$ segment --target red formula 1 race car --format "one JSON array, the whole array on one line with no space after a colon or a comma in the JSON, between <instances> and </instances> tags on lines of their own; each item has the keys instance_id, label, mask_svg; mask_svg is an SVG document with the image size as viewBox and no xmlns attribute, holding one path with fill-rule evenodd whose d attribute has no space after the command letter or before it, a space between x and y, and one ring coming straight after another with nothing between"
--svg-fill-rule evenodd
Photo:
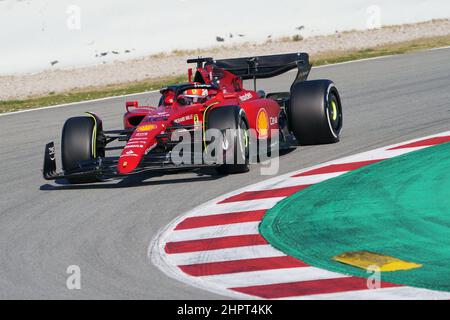
<instances>
[{"instance_id":1,"label":"red formula 1 race car","mask_svg":"<svg viewBox=\"0 0 450 320\"><path fill-rule=\"evenodd\" d=\"M106 178L121 177L149 170L167 170L215 166L220 172L235 173L246 172L252 159L261 159L261 149L270 154L274 148L305 144L333 143L338 141L342 125L342 107L338 90L331 80L307 80L311 67L308 54L304 53L287 54L216 60L209 58L190 59L187 63L197 63L195 73L189 68L189 82L162 88L158 106L141 106L135 101L127 102L123 130L104 131L101 118L92 113L68 119L63 126L61 148L62 172L56 172L55 149L53 142L46 144L43 175L46 180L65 178L71 183L96 182ZM289 91L264 94L256 89L256 80L276 76L296 68L297 74ZM251 80L255 81L253 91L243 88L243 80ZM105 154L113 150L121 150L121 154L114 157ZM251 153L256 149L256 156Z\"/></svg>"}]
</instances>

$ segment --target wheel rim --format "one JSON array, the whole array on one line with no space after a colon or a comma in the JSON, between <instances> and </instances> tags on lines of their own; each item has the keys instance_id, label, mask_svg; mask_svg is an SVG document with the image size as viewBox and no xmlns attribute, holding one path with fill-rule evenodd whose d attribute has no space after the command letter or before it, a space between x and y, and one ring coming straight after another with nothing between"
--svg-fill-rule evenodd
<instances>
[{"instance_id":1,"label":"wheel rim","mask_svg":"<svg viewBox=\"0 0 450 320\"><path fill-rule=\"evenodd\" d=\"M342 112L340 104L338 99L334 93L330 93L328 101L329 101L327 106L328 118L330 123L330 127L336 135L340 132L342 125Z\"/></svg>"},{"instance_id":2,"label":"wheel rim","mask_svg":"<svg viewBox=\"0 0 450 320\"><path fill-rule=\"evenodd\" d=\"M249 145L248 130L246 127L243 129L244 139L244 145L246 149L247 149Z\"/></svg>"}]
</instances>

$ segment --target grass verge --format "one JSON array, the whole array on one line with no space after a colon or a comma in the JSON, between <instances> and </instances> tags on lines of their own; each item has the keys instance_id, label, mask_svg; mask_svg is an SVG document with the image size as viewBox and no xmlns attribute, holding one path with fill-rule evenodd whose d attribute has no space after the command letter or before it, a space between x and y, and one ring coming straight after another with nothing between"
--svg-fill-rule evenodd
<instances>
[{"instance_id":1,"label":"grass verge","mask_svg":"<svg viewBox=\"0 0 450 320\"><path fill-rule=\"evenodd\" d=\"M186 81L186 76L178 76L144 80L138 82L126 83L95 88L88 88L73 90L67 93L55 94L30 98L22 100L16 100L0 101L0 113L60 104L84 101L95 99L143 92L158 89L169 84ZM312 63L316 66L350 61L389 55L401 54L428 49L441 47L450 46L450 35L446 36L423 38L410 41L395 43L359 50L350 50L325 52L317 54L311 57Z\"/></svg>"},{"instance_id":2,"label":"grass verge","mask_svg":"<svg viewBox=\"0 0 450 320\"><path fill-rule=\"evenodd\" d=\"M312 63L316 66L364 59L382 56L403 54L418 51L435 48L450 46L450 35L444 36L426 38L421 38L414 40L383 45L360 50L331 51L317 54L311 57Z\"/></svg>"},{"instance_id":3,"label":"grass verge","mask_svg":"<svg viewBox=\"0 0 450 320\"><path fill-rule=\"evenodd\" d=\"M0 113L15 111L26 109L70 103L96 99L150 91L159 89L167 85L185 81L187 81L187 76L175 76L173 77L169 77L154 79L149 79L137 82L112 85L101 87L95 87L73 90L69 92L65 93L52 94L44 96L34 97L22 100L14 100L0 101Z\"/></svg>"}]
</instances>

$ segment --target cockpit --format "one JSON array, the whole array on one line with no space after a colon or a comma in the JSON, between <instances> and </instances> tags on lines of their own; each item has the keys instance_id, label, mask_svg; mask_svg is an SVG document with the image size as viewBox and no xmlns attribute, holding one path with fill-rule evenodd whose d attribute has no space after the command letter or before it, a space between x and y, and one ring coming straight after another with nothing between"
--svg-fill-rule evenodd
<instances>
[{"instance_id":1,"label":"cockpit","mask_svg":"<svg viewBox=\"0 0 450 320\"><path fill-rule=\"evenodd\" d=\"M162 89L161 92L162 95L158 106L172 106L176 102L178 105L185 106L204 103L208 100L212 98L217 93L218 87L214 85L210 84L189 83L177 86L170 86Z\"/></svg>"}]
</instances>

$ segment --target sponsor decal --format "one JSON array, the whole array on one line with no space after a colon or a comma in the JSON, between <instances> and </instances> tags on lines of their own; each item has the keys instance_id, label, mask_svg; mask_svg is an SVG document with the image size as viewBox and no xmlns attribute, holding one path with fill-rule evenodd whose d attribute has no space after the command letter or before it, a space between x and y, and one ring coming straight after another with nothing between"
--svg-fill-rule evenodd
<instances>
[{"instance_id":1,"label":"sponsor decal","mask_svg":"<svg viewBox=\"0 0 450 320\"><path fill-rule=\"evenodd\" d=\"M146 139L148 138L133 138L128 141L131 143L142 143L148 140Z\"/></svg>"},{"instance_id":2,"label":"sponsor decal","mask_svg":"<svg viewBox=\"0 0 450 320\"><path fill-rule=\"evenodd\" d=\"M127 145L126 144L125 149L128 148L144 148L144 145L140 144L129 144L131 145Z\"/></svg>"},{"instance_id":3,"label":"sponsor decal","mask_svg":"<svg viewBox=\"0 0 450 320\"><path fill-rule=\"evenodd\" d=\"M278 118L276 117L270 117L270 125L274 125L278 123Z\"/></svg>"},{"instance_id":4,"label":"sponsor decal","mask_svg":"<svg viewBox=\"0 0 450 320\"><path fill-rule=\"evenodd\" d=\"M189 115L187 115L180 118L175 119L174 122L177 123L185 122L186 121L191 120L193 119L193 115L191 114Z\"/></svg>"},{"instance_id":5,"label":"sponsor decal","mask_svg":"<svg viewBox=\"0 0 450 320\"><path fill-rule=\"evenodd\" d=\"M135 137L143 137L148 135L148 132L139 132L135 134Z\"/></svg>"},{"instance_id":6,"label":"sponsor decal","mask_svg":"<svg viewBox=\"0 0 450 320\"><path fill-rule=\"evenodd\" d=\"M168 116L161 116L156 115L152 116L149 116L148 119L150 121L166 121L168 118Z\"/></svg>"},{"instance_id":7,"label":"sponsor decal","mask_svg":"<svg viewBox=\"0 0 450 320\"><path fill-rule=\"evenodd\" d=\"M55 160L55 147L53 146L54 147L50 147L48 148L49 156L50 160L53 161Z\"/></svg>"},{"instance_id":8,"label":"sponsor decal","mask_svg":"<svg viewBox=\"0 0 450 320\"><path fill-rule=\"evenodd\" d=\"M252 98L253 98L253 94L249 92L248 92L244 94L245 95L239 96L240 101L243 102L248 100Z\"/></svg>"},{"instance_id":9,"label":"sponsor decal","mask_svg":"<svg viewBox=\"0 0 450 320\"><path fill-rule=\"evenodd\" d=\"M158 127L154 124L145 124L147 125L143 125L137 128L137 131L140 132L147 132L155 129Z\"/></svg>"},{"instance_id":10,"label":"sponsor decal","mask_svg":"<svg viewBox=\"0 0 450 320\"><path fill-rule=\"evenodd\" d=\"M138 155L132 150L128 150L130 151L124 152L126 153L120 156L120 157L131 156L137 157Z\"/></svg>"},{"instance_id":11,"label":"sponsor decal","mask_svg":"<svg viewBox=\"0 0 450 320\"><path fill-rule=\"evenodd\" d=\"M187 95L192 95L203 96L207 96L208 94L208 90L206 89L191 89L190 91L189 89Z\"/></svg>"},{"instance_id":12,"label":"sponsor decal","mask_svg":"<svg viewBox=\"0 0 450 320\"><path fill-rule=\"evenodd\" d=\"M158 113L150 114L145 122L148 123L154 121L163 121L167 120L170 115L168 112L156 112Z\"/></svg>"},{"instance_id":13,"label":"sponsor decal","mask_svg":"<svg viewBox=\"0 0 450 320\"><path fill-rule=\"evenodd\" d=\"M269 125L269 118L265 109L261 108L258 113L257 115L256 122L256 129L258 133L259 138L266 138L268 137Z\"/></svg>"}]
</instances>

